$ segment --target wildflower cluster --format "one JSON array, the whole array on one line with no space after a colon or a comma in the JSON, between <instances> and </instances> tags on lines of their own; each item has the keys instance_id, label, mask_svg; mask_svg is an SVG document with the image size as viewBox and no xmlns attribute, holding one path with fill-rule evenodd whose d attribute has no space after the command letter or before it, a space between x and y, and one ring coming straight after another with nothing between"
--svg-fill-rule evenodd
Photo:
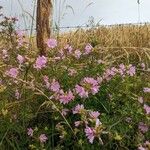
<instances>
[{"instance_id":1,"label":"wildflower cluster","mask_svg":"<svg viewBox=\"0 0 150 150\"><path fill-rule=\"evenodd\" d=\"M103 143L103 142L101 138L102 133L103 134L106 134L106 132L104 132L104 127L100 121L100 119L98 118L100 115L101 114L97 111L90 111L85 109L83 104L79 105L79 104L73 108L73 114L80 115L81 119L82 120L75 121L75 123L74 123L76 128L79 128L81 126L85 128L84 131L87 138L92 145L94 141L94 139L96 139L97 138L102 145Z\"/></svg>"},{"instance_id":2,"label":"wildflower cluster","mask_svg":"<svg viewBox=\"0 0 150 150\"><path fill-rule=\"evenodd\" d=\"M149 128L150 106L149 99L150 89L149 78L144 74L149 68L142 62L130 64L121 63L113 64L108 64L107 60L104 61L101 56L90 43L84 44L77 48L69 43L60 46L55 38L48 39L45 43L47 45L48 51L46 56L37 55L28 50L29 46L25 39L25 33L21 31L15 31L12 35L13 39L10 47L3 47L0 56L2 62L0 76L0 94L2 94L2 99L0 103L0 108L2 108L1 115L2 129L0 136L3 146L14 141L14 148L17 142L20 147L28 145L29 149L79 149L83 148L88 149L115 149L122 149L122 147L133 147L133 149L146 150L149 148ZM12 19L7 19L7 23L12 21ZM11 145L8 149L12 149Z\"/></svg>"},{"instance_id":3,"label":"wildflower cluster","mask_svg":"<svg viewBox=\"0 0 150 150\"><path fill-rule=\"evenodd\" d=\"M76 93L82 98L87 98L89 95L90 92L93 96L94 95L99 92L99 87L100 89L99 82L93 78L87 77L82 80L84 81L81 81L80 85L76 85L75 88Z\"/></svg>"}]
</instances>

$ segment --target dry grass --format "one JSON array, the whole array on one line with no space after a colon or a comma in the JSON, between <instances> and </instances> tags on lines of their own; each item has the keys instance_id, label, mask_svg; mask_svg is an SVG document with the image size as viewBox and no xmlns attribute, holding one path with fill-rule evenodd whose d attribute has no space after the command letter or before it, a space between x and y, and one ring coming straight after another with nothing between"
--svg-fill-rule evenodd
<instances>
[{"instance_id":1,"label":"dry grass","mask_svg":"<svg viewBox=\"0 0 150 150\"><path fill-rule=\"evenodd\" d=\"M78 30L74 32L65 33L61 35L61 38L70 41L76 45L83 43L91 42L96 45L99 45L105 47L148 47L146 48L150 47L150 25L144 24L146 25L124 25L106 26L102 26L98 28L85 30L81 29Z\"/></svg>"},{"instance_id":2,"label":"dry grass","mask_svg":"<svg viewBox=\"0 0 150 150\"><path fill-rule=\"evenodd\" d=\"M150 68L150 25L147 24L143 25L134 25L130 24L132 25L122 25L108 26L103 26L98 28L85 30L82 29L78 29L77 31L65 33L61 34L59 38L60 42L64 45L64 43L69 43L75 47L77 47L75 48L81 47L87 43L92 43L92 44L95 48L96 51L99 52L102 57L102 59L107 59L107 61L112 62L117 62L118 60L118 63L123 62L125 61L126 63L145 62Z\"/></svg>"}]
</instances>

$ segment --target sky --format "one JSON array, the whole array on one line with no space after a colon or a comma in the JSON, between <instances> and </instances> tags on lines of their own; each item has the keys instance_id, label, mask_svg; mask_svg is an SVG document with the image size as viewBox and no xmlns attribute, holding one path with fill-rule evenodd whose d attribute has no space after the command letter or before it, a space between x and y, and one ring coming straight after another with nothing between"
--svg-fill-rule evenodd
<instances>
[{"instance_id":1,"label":"sky","mask_svg":"<svg viewBox=\"0 0 150 150\"><path fill-rule=\"evenodd\" d=\"M58 16L60 16L60 26L75 26L88 24L88 20L93 16L95 24L96 23L105 24L105 25L110 24L133 23L142 22L150 22L150 0L140 0L139 14L138 11L138 7L137 0L66 0L66 2L63 6L63 0L55 0L54 9L55 11L54 16L54 20L58 25ZM23 29L25 28L29 28L31 24L31 19L27 13L23 13L22 8L24 12L28 12L32 15L33 14L34 0L0 0L0 5L4 7L4 13L11 16L17 16L20 20L19 24L18 22L18 27ZM60 12L59 14L59 6L61 7ZM23 6L20 5L18 1L20 1L22 5Z\"/></svg>"}]
</instances>

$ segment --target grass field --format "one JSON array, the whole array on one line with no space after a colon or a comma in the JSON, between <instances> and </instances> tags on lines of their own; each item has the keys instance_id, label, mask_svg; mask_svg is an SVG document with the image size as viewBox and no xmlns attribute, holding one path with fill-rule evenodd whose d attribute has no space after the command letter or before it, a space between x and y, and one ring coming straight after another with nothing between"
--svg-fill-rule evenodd
<instances>
[{"instance_id":1,"label":"grass field","mask_svg":"<svg viewBox=\"0 0 150 150\"><path fill-rule=\"evenodd\" d=\"M150 150L150 134L149 130L150 126L150 25L137 25L113 26L93 28L86 30L80 29L58 35L48 40L48 49L47 56L40 56L36 47L34 36L31 41L23 32L14 30L12 21L6 23L0 35L0 94L0 149L5 150L25 150L29 149L34 150L97 150L101 149L104 150Z\"/></svg>"}]
</instances>

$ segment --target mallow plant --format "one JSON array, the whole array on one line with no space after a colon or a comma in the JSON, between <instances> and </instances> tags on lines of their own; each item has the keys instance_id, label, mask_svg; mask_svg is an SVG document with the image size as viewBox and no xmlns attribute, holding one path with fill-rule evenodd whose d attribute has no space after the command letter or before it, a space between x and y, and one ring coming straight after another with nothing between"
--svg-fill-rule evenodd
<instances>
[{"instance_id":1,"label":"mallow plant","mask_svg":"<svg viewBox=\"0 0 150 150\"><path fill-rule=\"evenodd\" d=\"M149 99L150 93L150 86L148 72L149 68L145 66L144 61L133 64L124 63L111 65L107 61L102 59L100 54L98 54L90 43L76 47L68 43L58 44L59 42L54 38L50 38L46 42L48 50L46 56L38 55L37 49L31 49L31 46L26 39L25 33L21 31L12 30L11 39L4 34L9 30L5 27L3 30L4 43L9 42L1 47L0 60L0 112L0 147L3 149L77 149L97 150L102 149L131 149L148 150L150 147L150 134L149 130L150 126L150 103ZM8 23L13 25L13 18L6 18ZM14 41L8 41L12 39Z\"/></svg>"}]
</instances>

